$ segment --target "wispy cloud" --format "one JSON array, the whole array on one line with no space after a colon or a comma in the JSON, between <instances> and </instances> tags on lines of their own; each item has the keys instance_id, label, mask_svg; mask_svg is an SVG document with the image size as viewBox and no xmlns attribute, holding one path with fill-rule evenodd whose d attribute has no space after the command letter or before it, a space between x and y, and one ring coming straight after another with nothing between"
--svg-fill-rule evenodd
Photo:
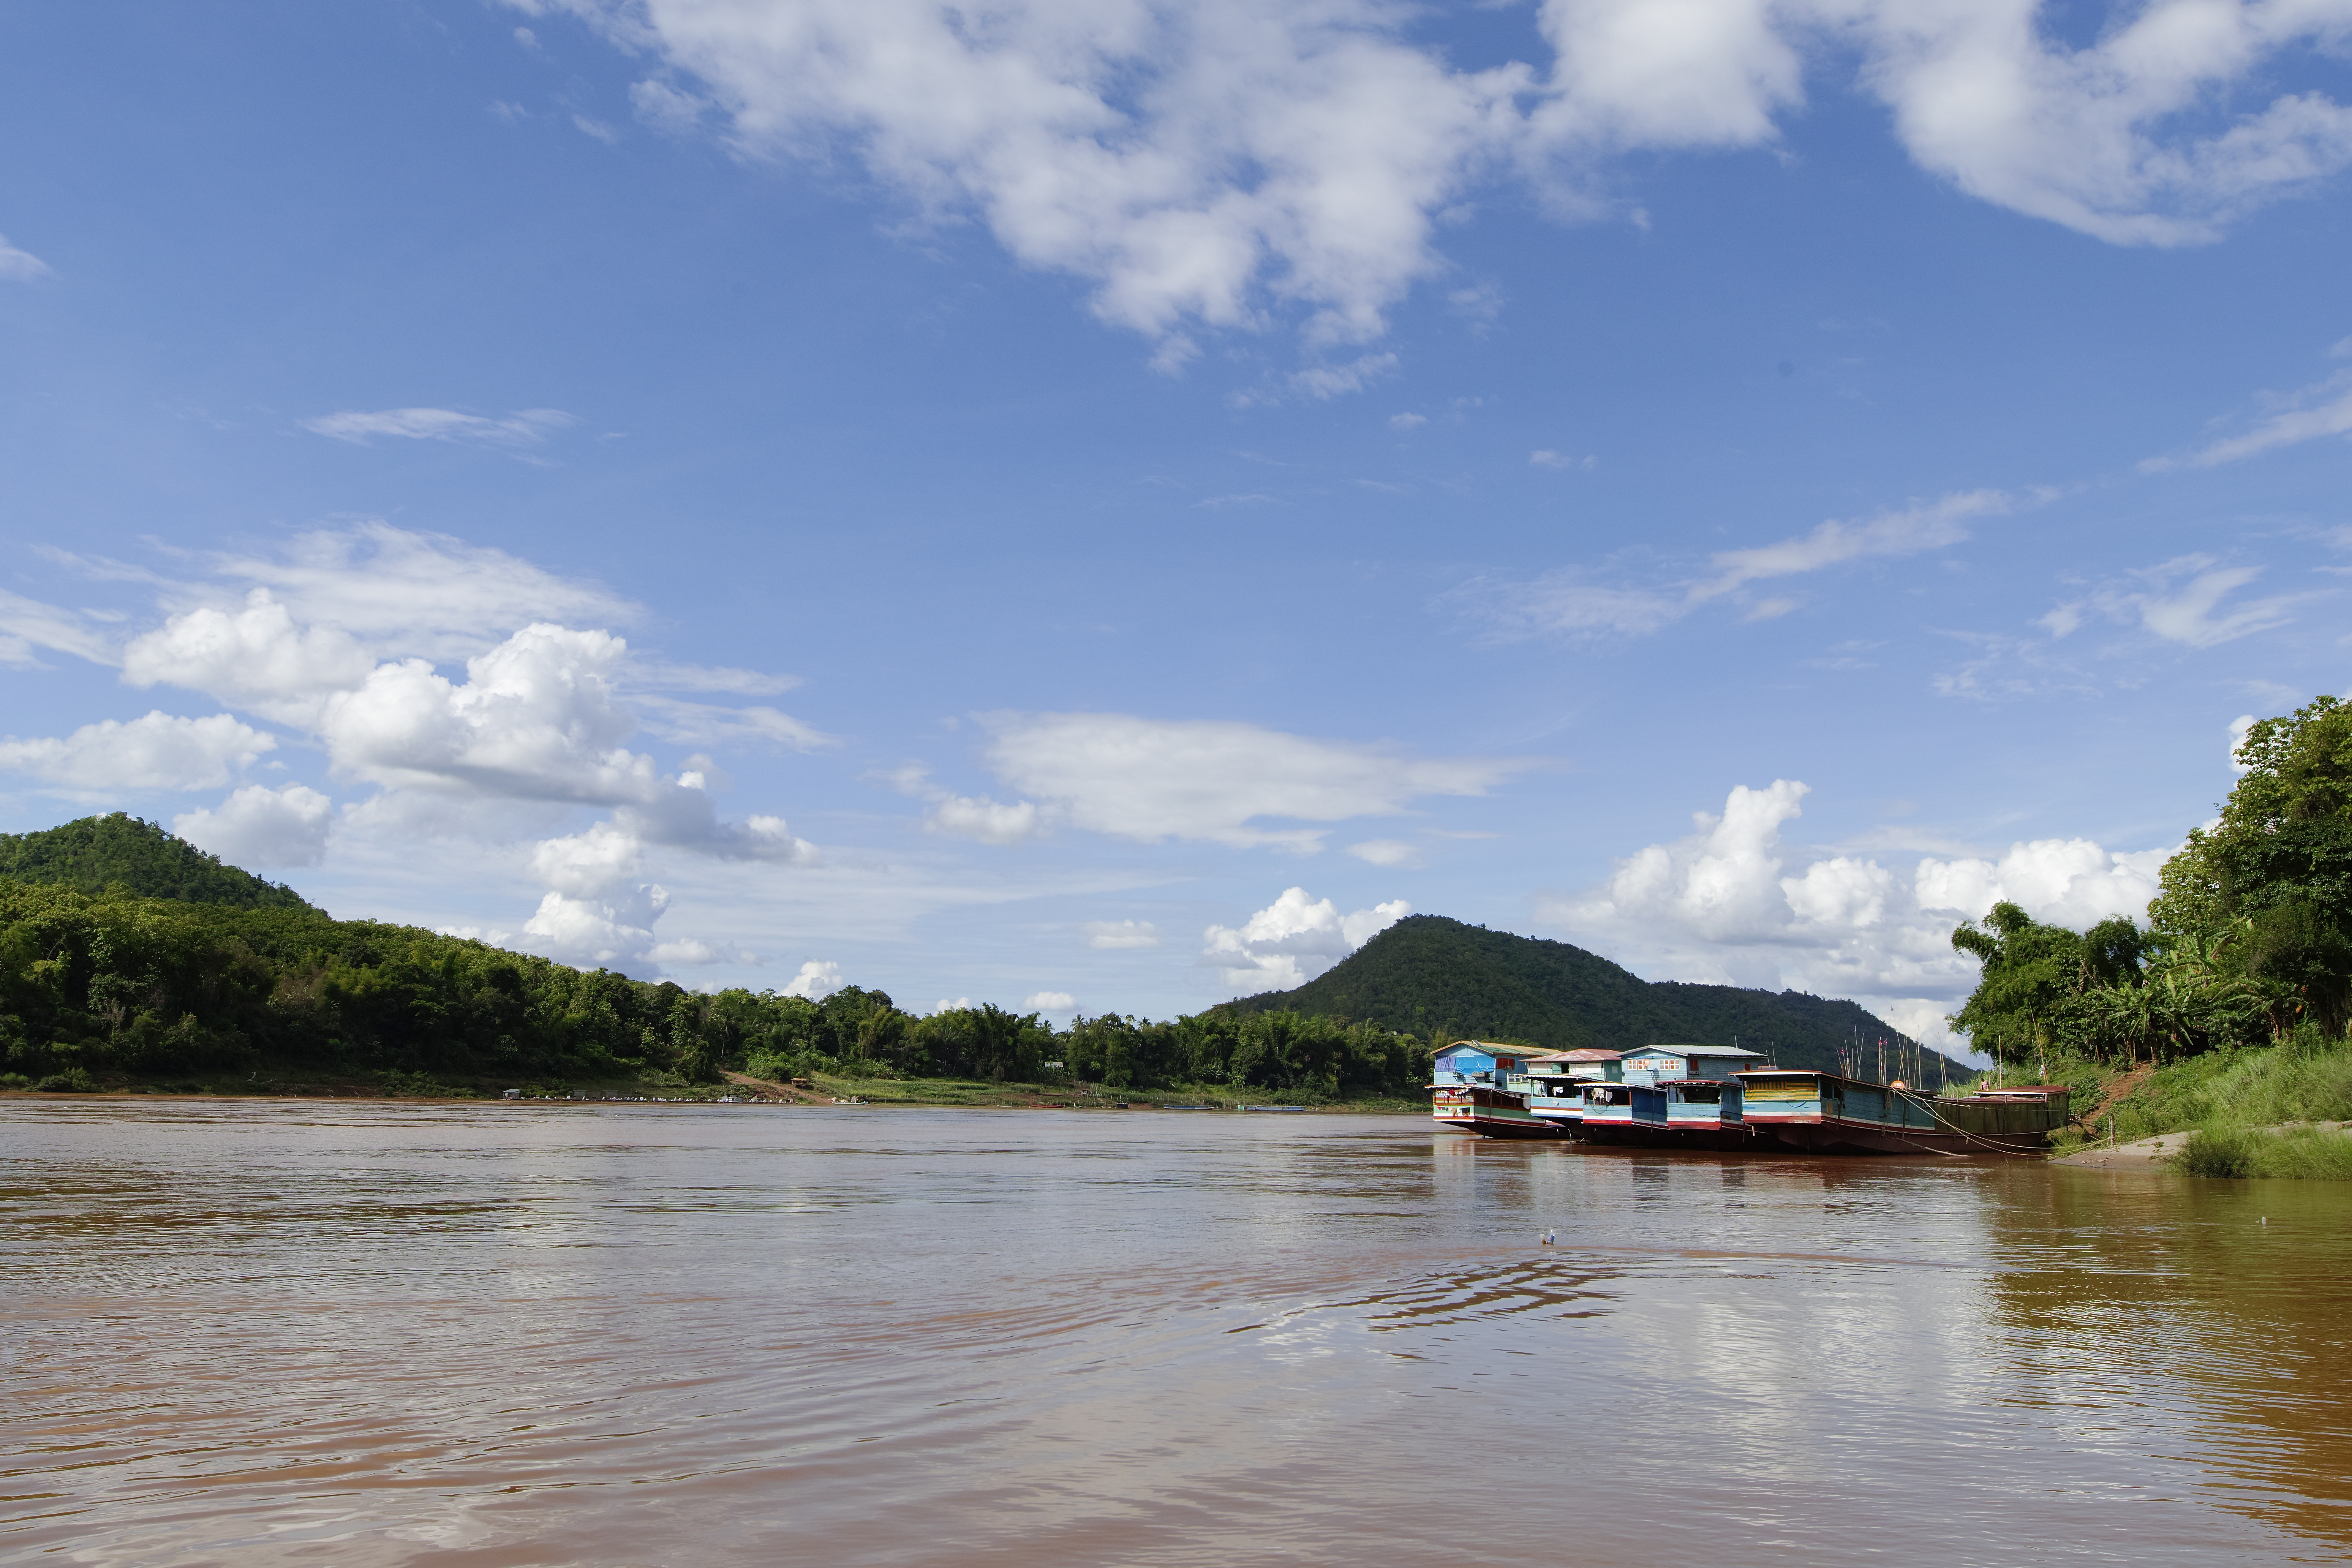
<instances>
[{"instance_id":1,"label":"wispy cloud","mask_svg":"<svg viewBox=\"0 0 2352 1568\"><path fill-rule=\"evenodd\" d=\"M376 437L429 440L509 448L528 447L541 444L551 433L579 422L576 416L561 410L541 408L519 411L500 420L442 408L413 407L374 411L343 411L298 421L301 427L313 433L356 445L369 445Z\"/></svg>"},{"instance_id":2,"label":"wispy cloud","mask_svg":"<svg viewBox=\"0 0 2352 1568\"><path fill-rule=\"evenodd\" d=\"M0 236L0 279L17 281L33 281L51 275L51 268L38 258L9 244L4 236Z\"/></svg>"},{"instance_id":3,"label":"wispy cloud","mask_svg":"<svg viewBox=\"0 0 2352 1568\"><path fill-rule=\"evenodd\" d=\"M1507 639L1529 636L1646 636L1659 631L1712 601L1727 598L1746 605L1748 621L1773 618L1799 608L1800 600L1785 595L1752 600L1747 593L1753 584L1801 575L1868 558L1890 558L1918 554L1967 541L1972 519L2009 513L2027 499L1997 489L1978 489L1919 502L1860 521L1827 521L1805 534L1760 546L1718 552L1708 558L1708 573L1696 580L1654 587L1599 581L1586 569L1563 569L1517 582L1479 578L1453 591L1446 599L1485 619L1490 637ZM1558 456L1538 451L1532 461Z\"/></svg>"},{"instance_id":4,"label":"wispy cloud","mask_svg":"<svg viewBox=\"0 0 2352 1568\"><path fill-rule=\"evenodd\" d=\"M1880 515L1859 523L1827 521L1807 534L1763 546L1717 553L1710 562L1717 574L1691 588L1689 597L1693 605L1733 593L1753 583L1800 574L1863 558L1909 556L1968 540L1970 519L2010 512L2016 500L2000 489L1979 489L1947 496Z\"/></svg>"},{"instance_id":5,"label":"wispy cloud","mask_svg":"<svg viewBox=\"0 0 2352 1568\"><path fill-rule=\"evenodd\" d=\"M2159 472L2184 468L2209 468L2248 458L2279 448L2325 437L2352 436L2352 372L2298 391L2284 401L2287 405L2247 432L2215 441L2186 458L2153 458L2137 465L2142 472Z\"/></svg>"}]
</instances>

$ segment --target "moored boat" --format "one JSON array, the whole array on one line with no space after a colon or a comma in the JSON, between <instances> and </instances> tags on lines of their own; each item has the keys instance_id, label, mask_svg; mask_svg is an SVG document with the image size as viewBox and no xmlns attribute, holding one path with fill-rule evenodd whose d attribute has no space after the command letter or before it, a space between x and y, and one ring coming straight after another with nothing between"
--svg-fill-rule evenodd
<instances>
[{"instance_id":1,"label":"moored boat","mask_svg":"<svg viewBox=\"0 0 2352 1568\"><path fill-rule=\"evenodd\" d=\"M1442 1126L1496 1138L1551 1138L1562 1136L1565 1131L1554 1121L1538 1118L1529 1111L1527 1097L1486 1085L1436 1086L1433 1091L1433 1118Z\"/></svg>"},{"instance_id":2,"label":"moored boat","mask_svg":"<svg viewBox=\"0 0 2352 1568\"><path fill-rule=\"evenodd\" d=\"M1528 1110L1528 1096L1510 1088L1510 1082L1538 1052L1536 1048L1461 1039L1433 1053L1432 1116L1438 1125L1492 1137L1517 1138L1559 1136L1562 1130L1552 1121L1535 1117Z\"/></svg>"},{"instance_id":3,"label":"moored boat","mask_svg":"<svg viewBox=\"0 0 2352 1568\"><path fill-rule=\"evenodd\" d=\"M1577 1134L1582 1141L1605 1145L1744 1152L1773 1142L1770 1135L1749 1126L1744 1114L1744 1093L1737 1081L1675 1079L1653 1084L1594 1083L1585 1087L1585 1112Z\"/></svg>"},{"instance_id":4,"label":"moored boat","mask_svg":"<svg viewBox=\"0 0 2352 1568\"><path fill-rule=\"evenodd\" d=\"M1940 1099L1897 1084L1881 1085L1811 1069L1766 1068L1740 1072L1746 1122L1790 1150L1826 1153L2038 1154L2046 1151L2051 1135L2067 1122L2069 1089L2063 1085L2040 1085L1988 1090L1963 1097Z\"/></svg>"}]
</instances>

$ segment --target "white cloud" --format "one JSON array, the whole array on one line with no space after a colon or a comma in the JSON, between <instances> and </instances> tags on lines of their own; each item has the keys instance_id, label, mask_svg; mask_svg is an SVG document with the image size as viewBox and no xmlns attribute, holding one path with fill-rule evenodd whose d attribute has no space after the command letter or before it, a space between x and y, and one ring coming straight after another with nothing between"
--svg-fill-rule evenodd
<instances>
[{"instance_id":1,"label":"white cloud","mask_svg":"<svg viewBox=\"0 0 2352 1568\"><path fill-rule=\"evenodd\" d=\"M443 535L403 530L378 521L341 529L307 531L270 552L216 552L194 559L212 577L268 589L299 624L331 628L356 638L378 659L418 657L443 663L478 654L533 622L607 626L634 624L643 613L635 604L593 583L562 577L509 553ZM168 598L173 608L224 607L224 601L206 589L173 584Z\"/></svg>"},{"instance_id":2,"label":"white cloud","mask_svg":"<svg viewBox=\"0 0 2352 1568\"><path fill-rule=\"evenodd\" d=\"M1391 427L1401 431L1409 431L1427 424L1427 417L1420 414L1408 412L1392 415L1388 421Z\"/></svg>"},{"instance_id":3,"label":"white cloud","mask_svg":"<svg viewBox=\"0 0 2352 1568\"><path fill-rule=\"evenodd\" d=\"M0 739L0 767L78 792L142 789L178 790L215 787L275 747L277 740L224 713L194 720L153 711L131 721L103 721L80 727L65 738Z\"/></svg>"},{"instance_id":4,"label":"white cloud","mask_svg":"<svg viewBox=\"0 0 2352 1568\"><path fill-rule=\"evenodd\" d=\"M1875 516L1863 522L1824 521L1808 534L1763 546L1719 552L1710 559L1716 574L1690 588L1689 598L1695 604L1737 592L1751 583L1804 574L1862 558L1909 556L1968 540L1969 519L2008 512L2014 503L2011 497L1999 490L1980 489L1953 494Z\"/></svg>"},{"instance_id":5,"label":"white cloud","mask_svg":"<svg viewBox=\"0 0 2352 1568\"><path fill-rule=\"evenodd\" d=\"M8 243L4 235L0 237L0 279L30 282L50 275L52 269L38 258Z\"/></svg>"},{"instance_id":6,"label":"white cloud","mask_svg":"<svg viewBox=\"0 0 2352 1568\"><path fill-rule=\"evenodd\" d=\"M2232 720L2229 727L2228 763L2232 773L2242 776L2251 770L2238 758L2238 752L2256 721L2255 714L2242 714Z\"/></svg>"},{"instance_id":7,"label":"white cloud","mask_svg":"<svg viewBox=\"0 0 2352 1568\"><path fill-rule=\"evenodd\" d=\"M0 663L19 667L37 667L34 648L47 648L102 664L116 664L120 656L106 635L89 626L84 615L0 590Z\"/></svg>"},{"instance_id":8,"label":"white cloud","mask_svg":"<svg viewBox=\"0 0 2352 1568\"><path fill-rule=\"evenodd\" d=\"M639 694L631 698L629 706L641 716L648 731L679 744L717 744L731 742L751 742L807 752L834 745L835 740L792 716L769 706L731 707ZM614 672L624 679L626 672Z\"/></svg>"},{"instance_id":9,"label":"white cloud","mask_svg":"<svg viewBox=\"0 0 2352 1568\"><path fill-rule=\"evenodd\" d=\"M2117 623L2136 626L2158 637L2196 647L2213 647L2287 623L2295 606L2319 595L2310 593L2275 595L2225 605L2224 601L2262 576L2260 566L2223 566L2208 555L2191 554L2163 562L2098 586L2089 596L2086 605ZM2084 605L2062 605L2040 623L2059 635L2080 620Z\"/></svg>"},{"instance_id":10,"label":"white cloud","mask_svg":"<svg viewBox=\"0 0 2352 1568\"><path fill-rule=\"evenodd\" d=\"M933 1016L949 1012L965 1010L972 1006L971 999L968 996L962 996L953 999L939 999L933 1005L930 1011Z\"/></svg>"},{"instance_id":11,"label":"white cloud","mask_svg":"<svg viewBox=\"0 0 2352 1568\"><path fill-rule=\"evenodd\" d=\"M1501 639L1544 635L1640 637L1653 634L1681 619L1689 610L1688 601L1680 595L1592 583L1581 571L1551 572L1525 582L1475 580L1446 596L1481 623L1488 638Z\"/></svg>"},{"instance_id":12,"label":"white cloud","mask_svg":"<svg viewBox=\"0 0 2352 1568\"><path fill-rule=\"evenodd\" d=\"M1907 869L1861 855L1808 850L1784 842L1782 827L1801 816L1808 785L1778 779L1769 788L1735 787L1719 815L1696 814L1693 835L1673 843L1650 845L1619 860L1602 884L1580 893L1538 900L1538 920L1650 977L1808 992L1858 999L1914 1036L1936 1044L1950 1037L1940 1020L1974 987L1978 967L1949 946L1949 932L1961 919L1981 918L1998 900L2016 901L2035 918L2081 928L2116 913L2139 916L2157 889L2155 874L2169 849L2118 855L2084 839L2020 842L1998 858L1923 856Z\"/></svg>"},{"instance_id":13,"label":"white cloud","mask_svg":"<svg viewBox=\"0 0 2352 1568\"><path fill-rule=\"evenodd\" d=\"M1864 559L1903 557L1966 542L1970 519L2010 512L2019 500L2006 492L1981 489L1918 502L1858 521L1827 520L1807 533L1763 545L1717 552L1710 557L1707 574L1672 587L1632 586L1596 582L1587 571L1563 570L1517 582L1481 577L1450 592L1445 597L1484 625L1487 637L1498 640L1541 635L1639 637L1659 632L1708 602L1727 597L1748 604L1748 620L1769 619L1799 607L1789 596L1750 601L1747 592L1755 584L1816 572ZM1559 455L1538 452L1531 460L1541 466L1569 466Z\"/></svg>"},{"instance_id":14,"label":"white cloud","mask_svg":"<svg viewBox=\"0 0 2352 1568\"><path fill-rule=\"evenodd\" d=\"M1290 379L1293 388L1320 402L1360 391L1366 386L1392 374L1398 366L1398 356L1393 353L1363 355L1345 364L1315 367L1295 374Z\"/></svg>"},{"instance_id":15,"label":"white cloud","mask_svg":"<svg viewBox=\"0 0 2352 1568\"><path fill-rule=\"evenodd\" d=\"M1049 1014L1058 1014L1071 1012L1076 1005L1075 995L1066 992L1048 990L1042 990L1025 996L1021 1005L1024 1011Z\"/></svg>"},{"instance_id":16,"label":"white cloud","mask_svg":"<svg viewBox=\"0 0 2352 1568\"><path fill-rule=\"evenodd\" d=\"M940 795L924 818L925 830L971 838L986 844L1005 845L1019 843L1041 837L1050 829L1051 812L1027 801L1007 805L989 798Z\"/></svg>"},{"instance_id":17,"label":"white cloud","mask_svg":"<svg viewBox=\"0 0 2352 1568\"><path fill-rule=\"evenodd\" d=\"M298 784L274 789L253 784L236 790L218 806L180 815L172 819L175 835L232 865L248 869L310 866L322 860L334 812L329 796Z\"/></svg>"},{"instance_id":18,"label":"white cloud","mask_svg":"<svg viewBox=\"0 0 2352 1568\"><path fill-rule=\"evenodd\" d=\"M1177 839L1309 851L1319 848L1328 828L1260 826L1263 817L1330 824L1357 816L1399 815L1415 799L1433 795L1477 795L1525 765L1506 759L1421 759L1390 747L1312 740L1230 721L1151 721L1126 714L990 715L986 760L1001 780L1079 829L1146 842Z\"/></svg>"},{"instance_id":19,"label":"white cloud","mask_svg":"<svg viewBox=\"0 0 2352 1568\"><path fill-rule=\"evenodd\" d=\"M838 962L810 960L803 963L794 978L783 989L782 994L803 997L817 1003L845 987Z\"/></svg>"},{"instance_id":20,"label":"white cloud","mask_svg":"<svg viewBox=\"0 0 2352 1568\"><path fill-rule=\"evenodd\" d=\"M2138 466L2143 471L2158 472L2183 467L2208 468L2247 458L2284 447L2331 437L2352 437L2352 384L2340 375L2298 393L2287 400L2287 406L2244 434L2215 441L2185 458L2158 458L2143 460Z\"/></svg>"},{"instance_id":21,"label":"white cloud","mask_svg":"<svg viewBox=\"0 0 2352 1568\"><path fill-rule=\"evenodd\" d=\"M1281 308L1304 311L1316 340L1364 342L1410 286L1444 269L1432 238L1441 214L1516 168L1564 212L1601 213L1607 159L1652 149L1769 147L1803 102L1807 74L1849 79L1891 109L1894 132L1916 163L1981 199L2122 245L2201 243L2253 206L2305 187L2352 162L2352 114L2317 92L2288 93L2242 113L2221 107L2345 37L2346 0L2156 0L2077 49L2040 26L2038 0L1543 0L1528 58L1471 71L1453 67L1415 11L1370 0L1213 0L1185 7L1006 0L982 12L919 0L883 5L852 0L509 0L520 11L580 14L656 68L632 94L639 116L681 132L706 119L740 153L819 163L851 161L928 216L978 218L1020 262L1086 279L1097 315L1161 340L1163 363L1193 354L1192 329L1255 328Z\"/></svg>"},{"instance_id":22,"label":"white cloud","mask_svg":"<svg viewBox=\"0 0 2352 1568\"><path fill-rule=\"evenodd\" d=\"M535 616L543 610L630 616L635 607L596 586L562 579L499 552L377 524L302 536L277 552L194 557L210 579L194 585L159 581L172 614L122 648L123 679L133 685L175 684L296 728L322 746L335 775L380 786L346 813L346 839L454 836L486 841L544 835L583 809L608 814L583 831L541 839L527 855L544 897L513 941L555 958L646 972L663 964L719 962L725 952L699 937L655 938L668 893L644 878L648 849L675 848L713 859L813 867L818 852L772 813L722 821L711 794L728 781L711 756L695 755L674 775L627 744L640 725L677 742L751 742L810 749L829 740L781 710L623 692L624 685L747 694L783 689L790 678L634 657L621 636ZM225 763L190 763L184 726L230 727L257 753L276 742L231 720L169 721L155 713L127 739L94 726L66 742L19 742L19 763L61 779L170 777L177 788L226 783ZM297 810L302 796L245 790L218 810L191 814L191 831L314 856L325 828ZM112 661L111 652L67 613L26 602L0 602L0 623ZM162 740L178 745L178 762L139 767L124 761L133 741L153 752ZM96 574L157 581L138 569L60 557ZM465 660L462 680L436 667L456 656ZM241 600L221 593L222 583L246 584Z\"/></svg>"},{"instance_id":23,"label":"white cloud","mask_svg":"<svg viewBox=\"0 0 2352 1568\"><path fill-rule=\"evenodd\" d=\"M298 420L302 428L331 438L363 446L379 437L428 440L511 448L541 446L549 434L579 422L575 416L555 409L526 409L500 420L446 409L414 407L374 411L345 411Z\"/></svg>"},{"instance_id":24,"label":"white cloud","mask_svg":"<svg viewBox=\"0 0 2352 1568\"><path fill-rule=\"evenodd\" d=\"M1422 853L1417 846L1403 840L1379 838L1353 844L1347 847L1347 854L1374 865L1391 868L1412 868L1422 865Z\"/></svg>"},{"instance_id":25,"label":"white cloud","mask_svg":"<svg viewBox=\"0 0 2352 1568\"><path fill-rule=\"evenodd\" d=\"M122 651L123 680L140 688L166 683L209 695L281 722L315 727L329 699L362 684L374 668L375 659L349 634L330 626L298 627L287 607L274 600L267 588L251 589L243 609L200 608L172 616L163 627L133 638Z\"/></svg>"},{"instance_id":26,"label":"white cloud","mask_svg":"<svg viewBox=\"0 0 2352 1568\"><path fill-rule=\"evenodd\" d=\"M1247 991L1288 990L1313 978L1412 910L1402 899L1341 916L1330 899L1310 900L1303 888L1292 887L1238 928L1213 925L1204 931L1205 945L1200 963L1218 969L1225 985Z\"/></svg>"},{"instance_id":27,"label":"white cloud","mask_svg":"<svg viewBox=\"0 0 2352 1568\"><path fill-rule=\"evenodd\" d=\"M1574 466L1574 460L1553 449L1536 449L1529 454L1528 461L1531 466L1557 469L1566 469Z\"/></svg>"},{"instance_id":28,"label":"white cloud","mask_svg":"<svg viewBox=\"0 0 2352 1568\"><path fill-rule=\"evenodd\" d=\"M1084 926L1089 947L1097 950L1122 950L1157 948L1161 942L1155 923L1129 919L1117 921L1091 921Z\"/></svg>"}]
</instances>

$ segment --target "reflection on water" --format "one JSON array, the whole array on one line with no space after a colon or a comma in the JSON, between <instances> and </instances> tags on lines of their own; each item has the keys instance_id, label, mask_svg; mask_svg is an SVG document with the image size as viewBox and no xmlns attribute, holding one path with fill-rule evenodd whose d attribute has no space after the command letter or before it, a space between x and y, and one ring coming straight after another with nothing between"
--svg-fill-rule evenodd
<instances>
[{"instance_id":1,"label":"reflection on water","mask_svg":"<svg viewBox=\"0 0 2352 1568\"><path fill-rule=\"evenodd\" d=\"M1738 1160L1475 1141L1409 1119L1095 1115L738 1107L147 1105L0 1104L0 1339L8 1355L0 1557L100 1563L1332 1563L2079 1560L2179 1563L2341 1561L2352 1541L2343 1285L2352 1256L2352 1194L2329 1184L2203 1183L2007 1163Z\"/></svg>"}]
</instances>

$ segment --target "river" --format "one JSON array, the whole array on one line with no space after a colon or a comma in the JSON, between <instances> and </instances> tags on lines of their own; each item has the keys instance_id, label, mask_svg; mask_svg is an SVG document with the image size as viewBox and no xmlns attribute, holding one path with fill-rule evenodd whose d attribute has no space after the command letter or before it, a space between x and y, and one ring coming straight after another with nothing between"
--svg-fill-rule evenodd
<instances>
[{"instance_id":1,"label":"river","mask_svg":"<svg viewBox=\"0 0 2352 1568\"><path fill-rule=\"evenodd\" d=\"M1676 1156L1473 1140L1409 1118L825 1108L58 1100L0 1102L0 1340L6 1352L0 1559L95 1564L1598 1564L2334 1562L2352 1554L2352 1190L1999 1163Z\"/></svg>"}]
</instances>

